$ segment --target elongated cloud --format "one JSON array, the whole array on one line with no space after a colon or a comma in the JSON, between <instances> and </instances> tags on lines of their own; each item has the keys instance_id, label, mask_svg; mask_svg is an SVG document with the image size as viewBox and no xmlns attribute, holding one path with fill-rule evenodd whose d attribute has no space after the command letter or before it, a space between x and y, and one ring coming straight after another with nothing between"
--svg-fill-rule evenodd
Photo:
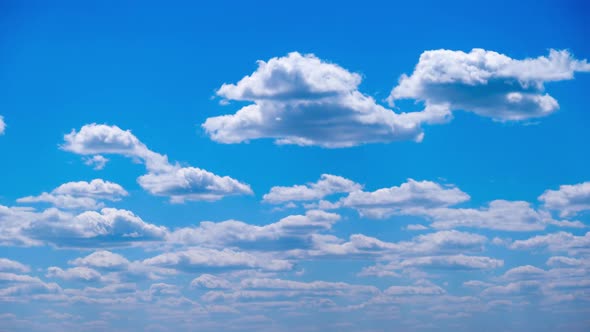
<instances>
[{"instance_id":1,"label":"elongated cloud","mask_svg":"<svg viewBox=\"0 0 590 332\"><path fill-rule=\"evenodd\" d=\"M6 125L4 121L3 115L2 117L0 114L0 135L3 135L5 131Z\"/></svg>"},{"instance_id":2,"label":"elongated cloud","mask_svg":"<svg viewBox=\"0 0 590 332\"><path fill-rule=\"evenodd\" d=\"M105 205L98 201L103 200L116 201L129 194L118 184L100 179L95 179L89 182L84 181L74 182L69 182L61 185L53 190L49 193L45 192L37 196L29 196L17 199L18 203L35 203L42 202L49 203L59 208L72 209L96 209L101 208Z\"/></svg>"},{"instance_id":3,"label":"elongated cloud","mask_svg":"<svg viewBox=\"0 0 590 332\"><path fill-rule=\"evenodd\" d=\"M544 83L572 79L575 72L590 72L590 65L584 60L577 60L566 50L559 51L551 50L548 56L518 60L496 52L479 49L473 49L468 53L460 51L444 50L425 51L420 57L419 61L411 75L402 75L397 86L392 90L389 99L390 103L400 99L411 99L423 101L428 105L438 105L453 111L458 110L468 111L500 121L523 120L550 115L559 108L558 101L544 92Z\"/></svg>"},{"instance_id":4,"label":"elongated cloud","mask_svg":"<svg viewBox=\"0 0 590 332\"><path fill-rule=\"evenodd\" d=\"M590 181L573 185L564 185L560 186L559 190L546 190L539 198L548 209L560 211L560 216L565 217L570 216L582 211L590 210Z\"/></svg>"},{"instance_id":5,"label":"elongated cloud","mask_svg":"<svg viewBox=\"0 0 590 332\"><path fill-rule=\"evenodd\" d=\"M92 124L83 126L78 132L74 130L64 137L65 142L62 147L64 150L84 155L118 154L142 161L145 165L148 173L138 178L138 182L142 187L153 195L166 196L174 203L181 203L187 200L204 200L211 201L218 200L226 196L252 194L251 188L247 185L227 176L220 176L199 168L191 167L182 167L177 164L171 164L166 156L152 151L134 135L128 130L123 130L116 126Z\"/></svg>"},{"instance_id":6,"label":"elongated cloud","mask_svg":"<svg viewBox=\"0 0 590 332\"><path fill-rule=\"evenodd\" d=\"M320 179L317 182L304 185L297 185L288 187L280 186L271 187L271 191L263 196L263 201L274 204L297 201L305 201L318 200L330 195L338 193L348 193L354 191L360 190L362 186L348 179L338 176L327 174L322 174Z\"/></svg>"}]
</instances>

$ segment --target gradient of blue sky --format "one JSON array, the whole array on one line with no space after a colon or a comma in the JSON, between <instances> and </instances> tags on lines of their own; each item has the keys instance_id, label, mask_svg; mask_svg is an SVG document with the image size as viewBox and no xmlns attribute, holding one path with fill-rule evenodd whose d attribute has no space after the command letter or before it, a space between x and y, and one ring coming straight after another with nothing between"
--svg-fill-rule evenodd
<instances>
[{"instance_id":1,"label":"gradient of blue sky","mask_svg":"<svg viewBox=\"0 0 590 332\"><path fill-rule=\"evenodd\" d=\"M513 121L453 109L450 122L422 125L424 137L420 144L408 139L335 148L320 146L278 145L269 137L232 144L217 143L201 125L210 118L230 114L261 99L224 102L217 90L257 71L257 62L296 53L316 55L323 65L334 64L362 79L357 90L394 112L421 112L425 104L412 98L388 105L387 99L402 74L412 75L423 51L443 49L468 52L477 47L518 60L548 56L551 49L569 51L571 62L590 58L585 1L521 1L517 2L415 1L404 3L373 1L338 4L302 1L281 4L274 2L155 2L3 1L0 5L0 113L6 126L0 136L0 331L119 330L294 330L388 331L395 330L586 331L590 325L590 235L586 235L590 219L590 155L588 151L590 117L585 100L590 84L588 69L573 70L573 78L545 83L542 94L549 93L560 105L550 115ZM157 167L194 172L194 167L239 181L244 187L222 188L217 200L190 197L183 202L171 202L169 196L178 196L178 188L148 187L140 177L152 175L157 183L170 173L144 165L154 152L168 157L169 163ZM64 136L94 123L130 130L145 149L122 154L88 152L68 146ZM299 190L313 192L312 199L287 206L291 198L276 205L263 197L274 187L316 183L324 173L349 179L349 188L324 198L341 206L327 208L317 186ZM70 197L84 196L85 208L59 203L37 203L21 198L48 193L64 183L101 179L121 186L119 193L81 194L63 189ZM400 187L389 192L388 214L378 216L360 208L347 193ZM91 238L102 229L91 226L102 206L124 222L99 240ZM108 267L83 263L83 258L97 252L112 263L123 258L102 251L120 255L130 262ZM180 255L206 257L207 263L161 263ZM497 214L483 213L494 199L521 203L500 208ZM99 171L84 162L95 154L110 159ZM522 70L495 83L516 85ZM250 227L274 224L283 218L300 226L276 225L262 229ZM317 129L328 137L338 137L339 132L328 126ZM461 218L457 213L469 214L467 228L452 224ZM429 187L436 199L420 197L420 186ZM209 190L194 182L187 195ZM285 105L280 97L265 101L279 108ZM204 231L202 220L221 224ZM559 200L538 199L547 190ZM328 115L318 106L316 118ZM221 182L213 175L204 184ZM390 274L366 275L379 269ZM435 226L440 221L452 222L450 226ZM485 103L493 111L501 105ZM416 223L426 229L409 230ZM75 227L90 227L76 234ZM360 241L374 242L361 248ZM251 238L236 240L241 233Z\"/></svg>"}]
</instances>

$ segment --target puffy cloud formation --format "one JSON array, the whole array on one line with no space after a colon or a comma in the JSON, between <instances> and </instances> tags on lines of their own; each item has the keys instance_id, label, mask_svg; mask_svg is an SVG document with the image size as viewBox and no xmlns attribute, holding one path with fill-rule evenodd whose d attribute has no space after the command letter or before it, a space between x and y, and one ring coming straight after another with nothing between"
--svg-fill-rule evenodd
<instances>
[{"instance_id":1,"label":"puffy cloud formation","mask_svg":"<svg viewBox=\"0 0 590 332\"><path fill-rule=\"evenodd\" d=\"M92 167L96 170L101 170L105 167L109 160L109 159L101 155L96 155L89 157L85 158L85 159L84 163L89 166L94 166Z\"/></svg>"},{"instance_id":2,"label":"puffy cloud formation","mask_svg":"<svg viewBox=\"0 0 590 332\"><path fill-rule=\"evenodd\" d=\"M2 117L0 114L0 135L3 135L5 131L6 125L4 121L3 115Z\"/></svg>"},{"instance_id":3,"label":"puffy cloud formation","mask_svg":"<svg viewBox=\"0 0 590 332\"><path fill-rule=\"evenodd\" d=\"M61 146L64 150L83 155L118 154L133 158L142 161L149 172L138 179L139 184L151 194L170 197L172 203L181 203L187 200L217 200L230 195L253 194L249 186L227 176L219 176L205 170L193 167L182 167L177 164L171 164L166 156L152 151L134 135L128 130L123 130L116 126L91 124L83 126L78 132L74 130L64 137L65 143Z\"/></svg>"},{"instance_id":4,"label":"puffy cloud formation","mask_svg":"<svg viewBox=\"0 0 590 332\"><path fill-rule=\"evenodd\" d=\"M255 254L227 249L220 250L205 248L195 247L184 250L164 253L159 255L142 261L148 265L174 268L187 271L193 271L206 268L229 269L259 269L271 271L281 271L293 269L293 264L286 260L272 258L262 253Z\"/></svg>"},{"instance_id":5,"label":"puffy cloud formation","mask_svg":"<svg viewBox=\"0 0 590 332\"><path fill-rule=\"evenodd\" d=\"M117 246L148 241L162 240L166 237L167 229L162 226L156 226L145 222L140 218L129 211L110 208L104 208L99 211L87 211L77 214L66 212L53 208L38 212L28 208L11 208L0 205L0 243L6 245L23 245L28 246L48 244L63 247L84 247Z\"/></svg>"},{"instance_id":6,"label":"puffy cloud formation","mask_svg":"<svg viewBox=\"0 0 590 332\"><path fill-rule=\"evenodd\" d=\"M5 258L0 258L0 271L8 271L21 272L25 272L25 273L30 271L29 267L19 262Z\"/></svg>"},{"instance_id":7,"label":"puffy cloud formation","mask_svg":"<svg viewBox=\"0 0 590 332\"><path fill-rule=\"evenodd\" d=\"M509 245L510 249L530 250L539 248L548 250L552 252L569 252L574 254L579 253L590 253L590 232L588 232L584 235L580 236L565 232L558 232L544 235L539 235L523 240L516 240Z\"/></svg>"},{"instance_id":8,"label":"puffy cloud formation","mask_svg":"<svg viewBox=\"0 0 590 332\"><path fill-rule=\"evenodd\" d=\"M453 110L460 110L473 112L481 116L490 117L498 121L521 120L549 115L559 108L558 102L548 94L544 93L544 83L548 82L572 79L575 72L590 72L590 65L585 60L581 61L574 59L568 51L551 50L548 56L518 60L496 52L479 49L474 49L469 52L446 50L435 50L423 52L411 76L402 75L397 86L392 90L389 98L390 104L399 99L413 99L423 101L428 105L436 105Z\"/></svg>"},{"instance_id":9,"label":"puffy cloud formation","mask_svg":"<svg viewBox=\"0 0 590 332\"><path fill-rule=\"evenodd\" d=\"M330 195L338 193L347 193L359 190L363 187L362 186L348 179L338 176L327 174L322 174L320 179L317 182L304 185L297 185L289 187L279 186L272 187L269 193L265 194L262 201L274 204L297 201L305 201L318 200Z\"/></svg>"},{"instance_id":10,"label":"puffy cloud formation","mask_svg":"<svg viewBox=\"0 0 590 332\"><path fill-rule=\"evenodd\" d=\"M234 220L230 220L216 223L212 222L201 222L199 226L195 228L187 227L176 230L170 234L168 240L173 243L179 243L191 245L201 244L215 247L236 246L263 249L284 249L294 247L308 247L312 241L314 233L331 228L333 224L340 219L340 215L317 210L310 210L304 215L291 215L283 218L277 222L262 226L253 225Z\"/></svg>"},{"instance_id":11,"label":"puffy cloud formation","mask_svg":"<svg viewBox=\"0 0 590 332\"><path fill-rule=\"evenodd\" d=\"M454 205L469 200L470 196L455 187L444 187L439 184L429 181L416 181L412 179L408 179L406 183L388 188L384 188L371 192L358 191L352 192L347 196L340 200L340 205L344 207L349 207L358 210L361 215L376 218L382 218L405 209L421 208L426 209Z\"/></svg>"},{"instance_id":12,"label":"puffy cloud formation","mask_svg":"<svg viewBox=\"0 0 590 332\"><path fill-rule=\"evenodd\" d=\"M208 118L202 126L213 140L223 143L237 143L260 138L273 138L279 144L315 145L329 148L346 147L367 143L403 140L422 140L421 124L444 121L449 115L447 111L436 107L429 108L419 114L408 113L398 114L376 103L374 99L357 90L362 77L337 65L323 61L312 54L303 55L294 51L286 56L258 62L258 69L235 84L225 84L217 91L217 95L230 100L249 101L254 103L241 108L236 114Z\"/></svg>"},{"instance_id":13,"label":"puffy cloud formation","mask_svg":"<svg viewBox=\"0 0 590 332\"><path fill-rule=\"evenodd\" d=\"M570 216L582 211L590 210L590 181L573 185L564 185L560 186L559 190L546 190L538 199L543 202L546 208L560 211L560 216L565 217Z\"/></svg>"},{"instance_id":14,"label":"puffy cloud formation","mask_svg":"<svg viewBox=\"0 0 590 332\"><path fill-rule=\"evenodd\" d=\"M17 202L22 203L31 203L46 202L60 208L71 209L95 209L102 208L104 204L96 200L105 200L116 201L129 194L118 184L100 179L95 179L89 182L84 181L74 182L69 182L61 185L49 193L45 192L38 196L29 196L18 199Z\"/></svg>"}]
</instances>

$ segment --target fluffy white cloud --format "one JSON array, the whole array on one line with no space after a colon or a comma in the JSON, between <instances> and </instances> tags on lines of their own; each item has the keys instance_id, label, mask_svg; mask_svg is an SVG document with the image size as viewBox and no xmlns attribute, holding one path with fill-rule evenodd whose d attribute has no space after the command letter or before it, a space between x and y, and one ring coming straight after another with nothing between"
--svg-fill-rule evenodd
<instances>
[{"instance_id":1,"label":"fluffy white cloud","mask_svg":"<svg viewBox=\"0 0 590 332\"><path fill-rule=\"evenodd\" d=\"M146 190L152 194L170 197L172 203L180 203L186 200L217 200L226 196L232 195L253 194L249 186L227 176L219 176L202 169L191 167L182 167L177 164L171 164L166 156L152 151L134 135L128 130L123 130L116 126L91 124L83 126L79 131L74 130L63 137L65 142L62 146L64 150L83 155L118 154L133 158L142 161L149 172L138 179L139 184Z\"/></svg>"},{"instance_id":2,"label":"fluffy white cloud","mask_svg":"<svg viewBox=\"0 0 590 332\"><path fill-rule=\"evenodd\" d=\"M424 296L441 295L447 293L444 289L436 285L429 283L417 283L416 285L402 286L392 286L384 290L384 294L392 296Z\"/></svg>"},{"instance_id":3,"label":"fluffy white cloud","mask_svg":"<svg viewBox=\"0 0 590 332\"><path fill-rule=\"evenodd\" d=\"M263 201L274 204L296 201L305 201L318 200L330 195L340 193L348 193L362 189L361 185L343 177L327 174L322 174L320 179L317 182L304 185L297 185L289 187L281 186L276 186L271 188L270 192L263 196Z\"/></svg>"},{"instance_id":4,"label":"fluffy white cloud","mask_svg":"<svg viewBox=\"0 0 590 332\"><path fill-rule=\"evenodd\" d=\"M4 121L3 115L2 117L0 114L0 135L3 135L5 131L6 125Z\"/></svg>"},{"instance_id":5,"label":"fluffy white cloud","mask_svg":"<svg viewBox=\"0 0 590 332\"><path fill-rule=\"evenodd\" d=\"M92 167L96 170L101 170L105 167L109 160L109 159L101 155L93 155L95 156L88 157L84 159L84 163L89 166L94 166Z\"/></svg>"},{"instance_id":6,"label":"fluffy white cloud","mask_svg":"<svg viewBox=\"0 0 590 332\"><path fill-rule=\"evenodd\" d=\"M138 183L146 190L154 195L170 197L171 202L176 203L181 203L187 200L200 200L213 201L218 200L228 195L253 194L250 187L228 176L219 176L207 171L197 168L191 167L175 168L175 169L165 173L149 173L138 178Z\"/></svg>"},{"instance_id":7,"label":"fluffy white cloud","mask_svg":"<svg viewBox=\"0 0 590 332\"><path fill-rule=\"evenodd\" d=\"M496 230L515 231L526 231L543 230L549 224L555 223L548 212L535 210L531 206L529 202L519 201L493 200L488 206L477 209L467 208L446 208L424 209L421 211L414 211L410 213L423 214L432 220L432 227L440 229L456 228L460 227L483 228Z\"/></svg>"},{"instance_id":8,"label":"fluffy white cloud","mask_svg":"<svg viewBox=\"0 0 590 332\"><path fill-rule=\"evenodd\" d=\"M80 266L86 266L91 267L111 270L115 270L122 269L129 265L130 262L124 257L118 254L109 251L101 250L92 253L85 257L75 259L69 262L70 264Z\"/></svg>"},{"instance_id":9,"label":"fluffy white cloud","mask_svg":"<svg viewBox=\"0 0 590 332\"><path fill-rule=\"evenodd\" d=\"M226 289L231 287L231 283L227 280L210 274L203 274L198 277L192 280L191 285L193 287L205 288L210 289Z\"/></svg>"},{"instance_id":10,"label":"fluffy white cloud","mask_svg":"<svg viewBox=\"0 0 590 332\"><path fill-rule=\"evenodd\" d=\"M208 118L202 126L213 140L224 143L236 143L261 138L273 138L279 144L316 145L330 148L345 147L374 142L388 142L398 140L422 140L421 123L431 123L444 121L450 113L437 106L418 113L406 113L398 114L377 104L374 99L361 93L357 88L361 81L360 75L352 73L337 65L323 61L312 54L304 55L294 52L284 57L271 58L268 62L258 61L258 70L234 84L224 84L217 92L217 96L231 100L250 101L254 104L244 106L235 114Z\"/></svg>"},{"instance_id":11,"label":"fluffy white cloud","mask_svg":"<svg viewBox=\"0 0 590 332\"><path fill-rule=\"evenodd\" d=\"M58 267L52 266L47 269L46 277L51 278L57 278L65 280L76 281L83 281L88 282L101 281L102 277L100 273L93 269L85 267L77 267L71 268L64 270Z\"/></svg>"},{"instance_id":12,"label":"fluffy white cloud","mask_svg":"<svg viewBox=\"0 0 590 332\"><path fill-rule=\"evenodd\" d=\"M234 220L230 220L216 223L212 222L201 222L199 227L192 228L188 227L176 230L170 234L168 241L174 243L209 245L215 247L238 246L245 248L268 249L284 249L294 247L305 247L309 245L315 232L330 229L334 223L340 219L340 215L317 210L310 210L304 215L290 215L274 223L262 226L253 225Z\"/></svg>"},{"instance_id":13,"label":"fluffy white cloud","mask_svg":"<svg viewBox=\"0 0 590 332\"><path fill-rule=\"evenodd\" d=\"M105 208L98 211L87 211L77 214L66 212L53 208L38 212L29 208L11 208L0 205L0 244L35 245L50 244L58 246L75 247L119 246L158 240L163 240L168 232L166 228L147 223L129 211L109 208Z\"/></svg>"},{"instance_id":14,"label":"fluffy white cloud","mask_svg":"<svg viewBox=\"0 0 590 332\"><path fill-rule=\"evenodd\" d=\"M538 199L543 202L546 208L560 211L560 216L565 217L570 216L582 211L590 210L590 181L573 185L564 185L560 186L559 190L546 190Z\"/></svg>"},{"instance_id":15,"label":"fluffy white cloud","mask_svg":"<svg viewBox=\"0 0 590 332\"><path fill-rule=\"evenodd\" d=\"M512 249L528 250L541 248L545 248L552 252L567 252L576 253L583 252L590 253L590 232L588 232L582 236L578 236L565 232L559 232L543 235L539 235L523 240L517 240L508 245Z\"/></svg>"},{"instance_id":16,"label":"fluffy white cloud","mask_svg":"<svg viewBox=\"0 0 590 332\"><path fill-rule=\"evenodd\" d=\"M439 184L429 181L416 181L412 179L408 179L406 183L388 188L384 188L371 192L355 191L340 200L340 206L354 208L363 216L375 218L383 218L402 210L417 208L427 209L454 205L469 200L470 196L455 187L444 187Z\"/></svg>"},{"instance_id":17,"label":"fluffy white cloud","mask_svg":"<svg viewBox=\"0 0 590 332\"><path fill-rule=\"evenodd\" d=\"M397 86L392 91L389 98L390 104L399 99L414 99L423 101L428 105L437 105L453 110L461 110L468 111L500 121L519 120L545 116L557 110L559 106L556 100L549 95L543 93L544 88L543 83L548 82L572 79L575 72L590 71L590 65L585 60L581 61L575 59L566 51L551 50L547 57L542 56L534 59L517 60L496 52L473 48L470 53L448 50L435 50L423 52L411 76L402 75Z\"/></svg>"},{"instance_id":18,"label":"fluffy white cloud","mask_svg":"<svg viewBox=\"0 0 590 332\"><path fill-rule=\"evenodd\" d=\"M129 194L118 184L100 179L95 179L90 182L83 181L75 182L69 182L61 185L49 193L45 192L37 196L29 196L17 199L18 203L35 203L42 202L49 203L59 208L72 209L96 209L101 208L105 205L97 200L104 200L117 201Z\"/></svg>"},{"instance_id":19,"label":"fluffy white cloud","mask_svg":"<svg viewBox=\"0 0 590 332\"><path fill-rule=\"evenodd\" d=\"M27 266L19 262L5 258L0 258L0 271L6 271L25 272L29 272L30 268Z\"/></svg>"},{"instance_id":20,"label":"fluffy white cloud","mask_svg":"<svg viewBox=\"0 0 590 332\"><path fill-rule=\"evenodd\" d=\"M281 271L293 269L293 264L286 260L276 259L264 254L260 253L255 254L227 249L220 250L205 248L195 247L184 250L173 252L167 252L143 261L145 264L150 265L173 268L181 270L193 271L205 268L232 269L259 269L271 271Z\"/></svg>"}]
</instances>

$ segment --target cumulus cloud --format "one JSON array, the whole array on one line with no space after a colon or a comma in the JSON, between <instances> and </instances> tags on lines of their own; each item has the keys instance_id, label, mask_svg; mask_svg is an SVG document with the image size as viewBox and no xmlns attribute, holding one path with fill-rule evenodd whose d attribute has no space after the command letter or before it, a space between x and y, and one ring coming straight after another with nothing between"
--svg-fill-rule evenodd
<instances>
[{"instance_id":1,"label":"cumulus cloud","mask_svg":"<svg viewBox=\"0 0 590 332\"><path fill-rule=\"evenodd\" d=\"M134 135L128 130L123 130L116 126L91 124L83 126L79 131L74 130L63 137L65 142L62 146L64 150L83 155L117 154L129 157L144 163L148 173L138 178L138 182L142 187L153 195L166 196L174 203L181 203L187 200L206 200L210 201L217 200L230 195L237 195L252 194L252 190L248 185L226 176L219 176L205 170L193 167L182 167L177 164L171 164L166 156L152 151Z\"/></svg>"},{"instance_id":2,"label":"cumulus cloud","mask_svg":"<svg viewBox=\"0 0 590 332\"><path fill-rule=\"evenodd\" d=\"M590 210L590 181L573 185L564 185L560 186L559 190L546 190L538 199L543 202L546 208L559 211L562 217L566 217L574 215L579 212L583 211Z\"/></svg>"},{"instance_id":3,"label":"cumulus cloud","mask_svg":"<svg viewBox=\"0 0 590 332\"><path fill-rule=\"evenodd\" d=\"M545 229L547 225L556 223L547 211L538 211L531 207L530 203L522 201L495 200L489 203L487 207L482 207L477 209L469 208L446 208L424 209L420 211L414 211L410 213L423 214L432 220L431 227L439 229L443 229L463 227L480 228L509 231L532 231Z\"/></svg>"},{"instance_id":4,"label":"cumulus cloud","mask_svg":"<svg viewBox=\"0 0 590 332\"><path fill-rule=\"evenodd\" d=\"M0 271L4 271L25 272L29 272L30 268L27 266L19 262L5 258L0 258Z\"/></svg>"},{"instance_id":5,"label":"cumulus cloud","mask_svg":"<svg viewBox=\"0 0 590 332\"><path fill-rule=\"evenodd\" d=\"M187 271L193 271L205 268L212 269L260 269L270 271L282 271L293 269L293 264L287 260L277 259L271 257L265 254L259 253L255 254L227 249L220 250L198 247L194 247L185 250L165 253L144 260L144 264L172 268Z\"/></svg>"},{"instance_id":6,"label":"cumulus cloud","mask_svg":"<svg viewBox=\"0 0 590 332\"><path fill-rule=\"evenodd\" d=\"M6 124L5 124L3 116L0 115L0 135L3 135L5 132Z\"/></svg>"},{"instance_id":7,"label":"cumulus cloud","mask_svg":"<svg viewBox=\"0 0 590 332\"><path fill-rule=\"evenodd\" d=\"M97 201L102 200L117 201L129 194L118 184L100 179L95 179L90 182L83 181L75 182L69 182L61 185L49 193L45 192L37 196L29 196L17 199L18 203L38 203L40 202L49 203L57 207L67 209L97 209L105 206L103 203Z\"/></svg>"},{"instance_id":8,"label":"cumulus cloud","mask_svg":"<svg viewBox=\"0 0 590 332\"><path fill-rule=\"evenodd\" d=\"M397 86L392 90L389 99L390 103L400 99L413 99L423 101L428 105L438 105L447 109L468 111L500 121L522 120L549 115L559 108L558 102L548 94L544 93L544 83L549 82L573 79L574 73L590 71L590 65L584 60L577 60L566 50L559 51L551 50L548 56L518 60L496 52L479 49L474 49L469 52L446 50L435 50L423 52L411 76L402 75Z\"/></svg>"},{"instance_id":9,"label":"cumulus cloud","mask_svg":"<svg viewBox=\"0 0 590 332\"><path fill-rule=\"evenodd\" d=\"M288 187L282 186L276 186L271 188L270 192L263 196L263 201L269 203L276 204L297 201L305 201L318 200L330 195L340 193L347 193L359 190L363 187L361 185L343 177L327 174L322 174L320 178L317 182L304 185L297 185Z\"/></svg>"},{"instance_id":10,"label":"cumulus cloud","mask_svg":"<svg viewBox=\"0 0 590 332\"><path fill-rule=\"evenodd\" d=\"M56 246L73 247L119 246L158 240L162 240L166 237L168 230L164 227L147 223L130 211L110 208L104 208L99 211L87 211L77 214L66 212L53 208L38 212L28 208L13 208L0 206L0 243L11 245L23 245L30 246L34 245L51 244Z\"/></svg>"},{"instance_id":11,"label":"cumulus cloud","mask_svg":"<svg viewBox=\"0 0 590 332\"><path fill-rule=\"evenodd\" d=\"M439 184L429 181L416 181L412 179L408 179L406 183L388 188L383 188L372 192L356 191L352 192L347 196L341 199L339 203L342 207L354 208L363 216L374 218L383 218L402 210L417 208L427 209L454 205L469 200L470 197L459 189L451 186L445 188Z\"/></svg>"},{"instance_id":12,"label":"cumulus cloud","mask_svg":"<svg viewBox=\"0 0 590 332\"><path fill-rule=\"evenodd\" d=\"M523 240L517 240L508 245L512 249L528 250L535 249L546 249L552 252L567 252L576 253L583 252L590 253L590 232L588 232L584 235L580 236L565 232L557 232L544 235L539 235Z\"/></svg>"},{"instance_id":13,"label":"cumulus cloud","mask_svg":"<svg viewBox=\"0 0 590 332\"><path fill-rule=\"evenodd\" d=\"M84 267L77 267L71 268L64 270L59 267L53 266L47 269L46 277L51 278L57 278L70 281L76 281L93 282L102 280L101 274L97 271L90 268Z\"/></svg>"},{"instance_id":14,"label":"cumulus cloud","mask_svg":"<svg viewBox=\"0 0 590 332\"><path fill-rule=\"evenodd\" d=\"M234 84L225 84L217 91L217 95L228 100L248 101L253 103L242 108L234 114L208 118L202 126L213 140L223 143L237 143L260 138L272 138L278 144L316 145L329 148L346 147L367 143L403 140L422 140L421 123L432 123L444 121L448 115L447 111L435 106L419 113L406 113L398 114L376 103L374 99L360 92L357 88L361 81L361 76L350 72L338 65L326 62L311 54L303 55L294 51L286 56L273 58L268 61L259 61L257 70Z\"/></svg>"},{"instance_id":15,"label":"cumulus cloud","mask_svg":"<svg viewBox=\"0 0 590 332\"><path fill-rule=\"evenodd\" d=\"M231 287L231 283L227 280L210 274L203 274L198 277L192 280L190 285L192 287L212 289L226 289Z\"/></svg>"},{"instance_id":16,"label":"cumulus cloud","mask_svg":"<svg viewBox=\"0 0 590 332\"><path fill-rule=\"evenodd\" d=\"M290 215L274 223L262 226L253 225L234 220L230 220L216 223L212 222L201 222L199 227L186 227L175 230L168 236L168 241L172 243L180 243L190 245L207 245L215 247L238 246L245 248L268 249L286 249L296 247L300 248L309 246L312 241L313 234L319 231L330 229L334 223L340 219L340 215L317 210L308 210L305 215Z\"/></svg>"}]
</instances>

